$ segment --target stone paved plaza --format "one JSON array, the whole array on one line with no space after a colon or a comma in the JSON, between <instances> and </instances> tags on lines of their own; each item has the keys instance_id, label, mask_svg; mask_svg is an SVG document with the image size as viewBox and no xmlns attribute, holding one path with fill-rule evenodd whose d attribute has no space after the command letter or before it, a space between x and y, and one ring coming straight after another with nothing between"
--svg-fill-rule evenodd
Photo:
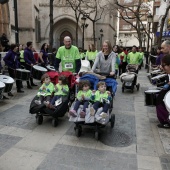
<instances>
[{"instance_id":1,"label":"stone paved plaza","mask_svg":"<svg viewBox=\"0 0 170 170\"><path fill-rule=\"evenodd\" d=\"M146 70L142 69L139 73L138 80L141 86L139 92L135 89L133 94L129 91L121 92L121 81L118 79L119 84L116 96L114 100L114 107L113 112L116 116L116 120L114 129L111 129L109 124L105 128L101 129L99 141L96 141L94 137L94 128L84 126L82 135L79 139L75 136L74 127L74 123L68 121L67 113L59 122L59 125L55 128L52 126L50 117L45 117L42 125L37 125L36 122L35 115L29 114L29 105L37 91L38 87L31 90L26 89L26 83L24 82L25 94L17 94L14 87L13 93L15 95L8 100L0 101L0 170L75 170L130 170L170 170L170 130L157 128L158 121L156 117L155 107L148 107L144 106L144 91L151 86L147 78ZM40 85L40 81L36 83Z\"/></svg>"}]
</instances>

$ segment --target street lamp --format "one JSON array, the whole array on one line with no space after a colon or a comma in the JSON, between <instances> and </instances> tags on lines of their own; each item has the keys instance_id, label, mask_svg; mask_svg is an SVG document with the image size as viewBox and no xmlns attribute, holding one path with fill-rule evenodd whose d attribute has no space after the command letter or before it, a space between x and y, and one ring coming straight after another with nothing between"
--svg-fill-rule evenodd
<instances>
[{"instance_id":1,"label":"street lamp","mask_svg":"<svg viewBox=\"0 0 170 170\"><path fill-rule=\"evenodd\" d=\"M84 52L84 36L85 28L89 27L87 26L89 25L85 23L87 18L86 17L84 14L83 17L81 19L82 25L81 26L83 30L83 34L82 43L82 48Z\"/></svg>"},{"instance_id":2,"label":"street lamp","mask_svg":"<svg viewBox=\"0 0 170 170\"><path fill-rule=\"evenodd\" d=\"M102 47L102 38L104 35L103 34L103 30L101 28L100 33L100 47Z\"/></svg>"},{"instance_id":3,"label":"street lamp","mask_svg":"<svg viewBox=\"0 0 170 170\"><path fill-rule=\"evenodd\" d=\"M147 15L148 27L148 33L147 46L146 62L145 69L147 68L147 73L149 73L150 58L149 54L150 56L149 52L150 40L150 28L151 24L153 21L153 16L149 13L148 17Z\"/></svg>"},{"instance_id":4,"label":"street lamp","mask_svg":"<svg viewBox=\"0 0 170 170\"><path fill-rule=\"evenodd\" d=\"M120 38L119 43L119 45L122 46L123 44L122 40Z\"/></svg>"}]
</instances>

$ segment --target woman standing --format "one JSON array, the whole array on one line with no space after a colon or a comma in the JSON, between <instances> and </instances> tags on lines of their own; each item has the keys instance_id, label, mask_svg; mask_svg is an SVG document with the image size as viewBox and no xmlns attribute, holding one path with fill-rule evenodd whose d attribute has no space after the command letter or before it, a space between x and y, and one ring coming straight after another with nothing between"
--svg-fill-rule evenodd
<instances>
[{"instance_id":1,"label":"woman standing","mask_svg":"<svg viewBox=\"0 0 170 170\"><path fill-rule=\"evenodd\" d=\"M41 65L41 66L45 67L48 63L48 44L46 43L44 43L41 48L39 55L39 62Z\"/></svg>"},{"instance_id":2,"label":"woman standing","mask_svg":"<svg viewBox=\"0 0 170 170\"><path fill-rule=\"evenodd\" d=\"M86 53L86 58L90 63L91 67L92 67L98 52L97 51L94 44L90 44L89 47L88 51Z\"/></svg>"},{"instance_id":3,"label":"woman standing","mask_svg":"<svg viewBox=\"0 0 170 170\"><path fill-rule=\"evenodd\" d=\"M160 124L156 125L160 128L170 128L170 119L169 114L170 114L166 108L163 100L165 95L166 95L166 94L170 89L170 55L168 54L169 55L165 55L162 59L161 63L161 67L168 75L168 79L167 84L164 85L163 88L159 94L157 98L156 109L157 115L158 121L159 119Z\"/></svg>"},{"instance_id":4,"label":"woman standing","mask_svg":"<svg viewBox=\"0 0 170 170\"><path fill-rule=\"evenodd\" d=\"M18 50L18 48L16 44L11 44L11 48L6 55L3 60L4 60L5 63L8 67L9 76L13 78L15 78L15 69L19 68L20 67L20 63L19 63L17 54ZM21 90L21 85L22 81L20 80L16 80L16 85L18 94L19 93L23 93L24 91Z\"/></svg>"},{"instance_id":5,"label":"woman standing","mask_svg":"<svg viewBox=\"0 0 170 170\"><path fill-rule=\"evenodd\" d=\"M94 64L92 68L93 71L95 71L97 67L99 68L100 72L108 73L108 75L112 76L110 77L114 77L115 73L115 68L116 58L116 54L112 51L112 47L110 41L108 40L106 40L103 42L102 51L99 52L96 57Z\"/></svg>"}]
</instances>

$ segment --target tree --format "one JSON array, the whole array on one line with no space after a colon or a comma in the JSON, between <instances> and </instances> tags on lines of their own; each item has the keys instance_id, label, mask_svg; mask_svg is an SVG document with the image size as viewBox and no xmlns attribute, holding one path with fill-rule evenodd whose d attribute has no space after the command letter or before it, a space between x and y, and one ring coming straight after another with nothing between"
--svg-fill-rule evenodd
<instances>
[{"instance_id":1,"label":"tree","mask_svg":"<svg viewBox=\"0 0 170 170\"><path fill-rule=\"evenodd\" d=\"M165 22L166 19L170 8L170 5L167 5L167 7L165 11L165 13L162 17L160 27L160 32L158 36L157 43L158 41L158 46L161 46L162 39L162 35Z\"/></svg>"},{"instance_id":2,"label":"tree","mask_svg":"<svg viewBox=\"0 0 170 170\"><path fill-rule=\"evenodd\" d=\"M107 5L102 5L101 1L103 0L84 0L83 3L83 7L85 8L81 9L80 13L92 22L93 28L93 41L95 46L96 42L96 39L95 24L98 20L100 20L103 14L104 10L106 6Z\"/></svg>"},{"instance_id":3,"label":"tree","mask_svg":"<svg viewBox=\"0 0 170 170\"><path fill-rule=\"evenodd\" d=\"M141 31L146 34L149 39L151 38L149 33L146 27L146 25L142 22L147 20L147 18L146 17L150 11L151 7L149 1L147 2L142 1L144 0L140 0L126 1L126 2L122 0L115 0L115 2L110 4L108 8L109 10L114 11L117 10L119 13L119 17L118 15L116 16L123 20L130 25L131 25L131 28L136 30L137 34L137 38L139 42L139 45L142 46L142 36ZM113 13L115 12L111 12ZM129 14L130 12L130 16Z\"/></svg>"},{"instance_id":4,"label":"tree","mask_svg":"<svg viewBox=\"0 0 170 170\"><path fill-rule=\"evenodd\" d=\"M81 9L81 5L83 0L66 0L66 1L70 6L74 12L75 13L76 25L76 45L78 45L78 25L79 27L78 23L80 18L81 12L80 14Z\"/></svg>"},{"instance_id":5,"label":"tree","mask_svg":"<svg viewBox=\"0 0 170 170\"><path fill-rule=\"evenodd\" d=\"M50 15L49 13L50 21L50 27L49 40L50 49L48 50L52 51L53 43L53 23L54 25L53 18L53 4L54 0L50 0Z\"/></svg>"}]
</instances>

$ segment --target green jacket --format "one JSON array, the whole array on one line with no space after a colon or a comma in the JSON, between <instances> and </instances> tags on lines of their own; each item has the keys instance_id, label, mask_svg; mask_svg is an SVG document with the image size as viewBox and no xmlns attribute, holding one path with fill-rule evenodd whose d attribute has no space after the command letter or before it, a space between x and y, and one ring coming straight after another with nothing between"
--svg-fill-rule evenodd
<instances>
[{"instance_id":1,"label":"green jacket","mask_svg":"<svg viewBox=\"0 0 170 170\"><path fill-rule=\"evenodd\" d=\"M119 53L118 55L121 62L127 62L127 57L125 53L123 52ZM123 59L123 60L122 61L122 59Z\"/></svg>"},{"instance_id":2,"label":"green jacket","mask_svg":"<svg viewBox=\"0 0 170 170\"><path fill-rule=\"evenodd\" d=\"M47 84L43 83L41 87L40 87L38 92L37 95L38 96L47 96L52 95L52 94L54 91L54 87L53 83L49 82L51 83ZM45 87L45 90L42 88Z\"/></svg>"},{"instance_id":3,"label":"green jacket","mask_svg":"<svg viewBox=\"0 0 170 170\"><path fill-rule=\"evenodd\" d=\"M84 96L84 100L90 100L92 95L92 91L90 90L86 91L80 90L77 95L77 99L80 101L83 100L82 97L83 94Z\"/></svg>"},{"instance_id":4,"label":"green jacket","mask_svg":"<svg viewBox=\"0 0 170 170\"><path fill-rule=\"evenodd\" d=\"M140 62L141 56L139 52L133 53L134 52L130 52L127 57L127 60L128 64L140 64Z\"/></svg>"},{"instance_id":5,"label":"green jacket","mask_svg":"<svg viewBox=\"0 0 170 170\"><path fill-rule=\"evenodd\" d=\"M93 60L94 61L96 57L98 52L97 53L97 49L96 51L92 52L94 51L87 51L86 54L87 60Z\"/></svg>"},{"instance_id":6,"label":"green jacket","mask_svg":"<svg viewBox=\"0 0 170 170\"><path fill-rule=\"evenodd\" d=\"M20 50L22 51L19 51L20 55L20 62L23 62L21 63L25 62L24 57L24 50Z\"/></svg>"},{"instance_id":7,"label":"green jacket","mask_svg":"<svg viewBox=\"0 0 170 170\"><path fill-rule=\"evenodd\" d=\"M69 91L69 89L68 85L64 85L56 84L57 89L56 89L54 94L55 96L60 95L65 96L63 95L68 95Z\"/></svg>"},{"instance_id":8,"label":"green jacket","mask_svg":"<svg viewBox=\"0 0 170 170\"><path fill-rule=\"evenodd\" d=\"M92 100L94 100L94 102L98 102L96 101L102 102L102 99L109 100L111 100L111 96L108 95L108 91L105 91L105 93L101 93L98 89L93 96L92 94Z\"/></svg>"},{"instance_id":9,"label":"green jacket","mask_svg":"<svg viewBox=\"0 0 170 170\"><path fill-rule=\"evenodd\" d=\"M80 59L80 56L79 51L77 47L72 45L70 49L66 49L65 46L60 47L58 50L57 55L56 53L56 58L61 59L62 71L68 71L75 72L76 70L76 64L75 60Z\"/></svg>"}]
</instances>

